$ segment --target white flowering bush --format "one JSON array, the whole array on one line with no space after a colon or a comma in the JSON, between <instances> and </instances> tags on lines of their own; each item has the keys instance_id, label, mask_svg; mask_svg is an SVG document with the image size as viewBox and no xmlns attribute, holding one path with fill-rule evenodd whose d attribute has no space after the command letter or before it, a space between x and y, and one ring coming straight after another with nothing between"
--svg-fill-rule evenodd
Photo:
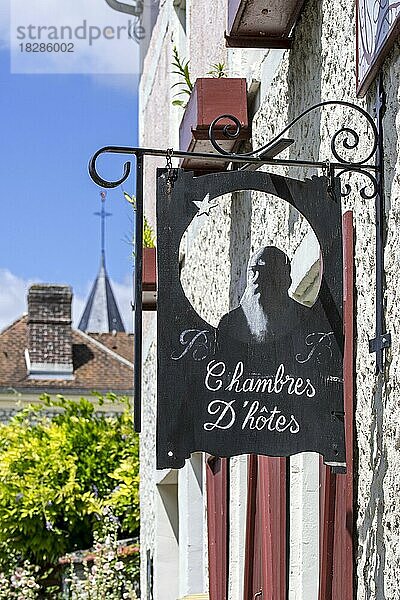
<instances>
[{"instance_id":1,"label":"white flowering bush","mask_svg":"<svg viewBox=\"0 0 400 600\"><path fill-rule=\"evenodd\" d=\"M94 547L88 551L73 553L61 560L61 564L68 561L69 565L63 593L58 585L49 587L45 578L52 574L52 569L44 573L39 566L34 566L27 560L23 561L19 554L2 544L0 555L0 600L58 600L137 600L135 588L139 572L138 555L121 560L120 556L121 552L118 541L119 521L109 506L105 506L99 516L98 531L94 533ZM3 558L7 553L7 559Z\"/></svg>"},{"instance_id":2,"label":"white flowering bush","mask_svg":"<svg viewBox=\"0 0 400 600\"><path fill-rule=\"evenodd\" d=\"M66 580L67 586L66 597L70 600L137 600L133 581L129 578L125 563L118 557L118 543L117 539L118 529L118 520L113 514L109 507L105 507L103 511L103 530L94 534L95 541L92 553L83 559L83 576L78 576L75 565L78 561L76 556L70 555L70 577Z\"/></svg>"},{"instance_id":3,"label":"white flowering bush","mask_svg":"<svg viewBox=\"0 0 400 600\"><path fill-rule=\"evenodd\" d=\"M1 571L0 574L0 600L35 600L39 598L39 593L40 587L35 578L39 569L33 566L27 561L21 566L16 566L7 572Z\"/></svg>"}]
</instances>

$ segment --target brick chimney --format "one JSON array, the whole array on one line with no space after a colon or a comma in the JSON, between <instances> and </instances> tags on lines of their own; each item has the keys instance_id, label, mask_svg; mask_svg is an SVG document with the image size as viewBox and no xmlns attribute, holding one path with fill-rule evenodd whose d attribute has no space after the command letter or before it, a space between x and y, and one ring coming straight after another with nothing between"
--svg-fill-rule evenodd
<instances>
[{"instance_id":1,"label":"brick chimney","mask_svg":"<svg viewBox=\"0 0 400 600\"><path fill-rule=\"evenodd\" d=\"M30 287L28 294L28 348L26 352L26 360L30 379L73 379L71 313L72 290L68 285L35 284Z\"/></svg>"}]
</instances>

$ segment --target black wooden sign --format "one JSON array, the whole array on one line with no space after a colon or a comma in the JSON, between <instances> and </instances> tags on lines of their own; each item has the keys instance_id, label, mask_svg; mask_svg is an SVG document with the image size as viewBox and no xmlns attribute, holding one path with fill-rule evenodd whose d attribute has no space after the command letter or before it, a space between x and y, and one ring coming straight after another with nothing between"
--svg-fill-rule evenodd
<instances>
[{"instance_id":1,"label":"black wooden sign","mask_svg":"<svg viewBox=\"0 0 400 600\"><path fill-rule=\"evenodd\" d=\"M178 169L174 187L166 184L166 171L158 171L157 206L158 306L158 347L157 468L180 468L193 451L203 451L222 457L251 453L273 456L287 456L306 451L316 451L323 455L325 463L341 468L345 465L343 390L342 257L341 205L328 190L327 178L321 177L301 181L263 172L233 171L197 177ZM294 206L310 223L320 244L323 272L318 299L310 309L292 300L287 294L290 283L290 262L285 254L273 246L259 247L249 260L246 289L239 305L221 319L217 329L204 321L186 298L179 276L179 247L182 236L197 214L209 214L219 196L239 190L258 190L278 197Z\"/></svg>"}]
</instances>

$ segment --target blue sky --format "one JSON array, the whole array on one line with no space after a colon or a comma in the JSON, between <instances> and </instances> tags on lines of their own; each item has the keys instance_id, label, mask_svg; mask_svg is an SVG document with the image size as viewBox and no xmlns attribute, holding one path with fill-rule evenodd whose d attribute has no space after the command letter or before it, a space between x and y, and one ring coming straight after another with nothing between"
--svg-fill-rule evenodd
<instances>
[{"instance_id":1,"label":"blue sky","mask_svg":"<svg viewBox=\"0 0 400 600\"><path fill-rule=\"evenodd\" d=\"M99 147L110 144L137 145L137 77L125 75L10 75L9 50L2 48L0 52L0 103L2 151L0 164L2 217L0 221L0 328L19 315L25 305L24 291L29 282L66 283L72 285L76 298L75 315L80 312L98 268L100 253L100 223L93 213L100 210L99 188L91 181L87 171L88 159ZM108 191L106 210L114 215L107 220L107 266L126 319L131 291L132 267L132 252L128 240L132 232L132 215L120 189ZM104 176L119 178L124 158L112 157L102 164ZM128 191L133 192L133 180L126 185Z\"/></svg>"}]
</instances>

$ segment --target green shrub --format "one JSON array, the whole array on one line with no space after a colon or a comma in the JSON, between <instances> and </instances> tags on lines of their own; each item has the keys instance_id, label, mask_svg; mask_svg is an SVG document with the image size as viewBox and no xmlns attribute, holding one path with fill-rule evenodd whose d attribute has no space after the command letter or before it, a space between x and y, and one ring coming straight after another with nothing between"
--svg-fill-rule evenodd
<instances>
[{"instance_id":1,"label":"green shrub","mask_svg":"<svg viewBox=\"0 0 400 600\"><path fill-rule=\"evenodd\" d=\"M55 564L60 556L78 549L91 547L93 540L93 534L99 526L100 516L105 506L111 506L121 522L123 534L135 535L139 526L139 472L138 439L133 430L132 416L126 399L124 413L107 416L95 411L95 403L83 398L77 401L58 396L54 399L44 395L39 406L31 406L18 413L8 424L0 425L0 561L3 546L16 550L20 557L44 568L50 564ZM115 395L108 395L108 400L117 402ZM105 400L100 396L97 401L102 404ZM48 416L50 410L55 416Z\"/></svg>"}]
</instances>

